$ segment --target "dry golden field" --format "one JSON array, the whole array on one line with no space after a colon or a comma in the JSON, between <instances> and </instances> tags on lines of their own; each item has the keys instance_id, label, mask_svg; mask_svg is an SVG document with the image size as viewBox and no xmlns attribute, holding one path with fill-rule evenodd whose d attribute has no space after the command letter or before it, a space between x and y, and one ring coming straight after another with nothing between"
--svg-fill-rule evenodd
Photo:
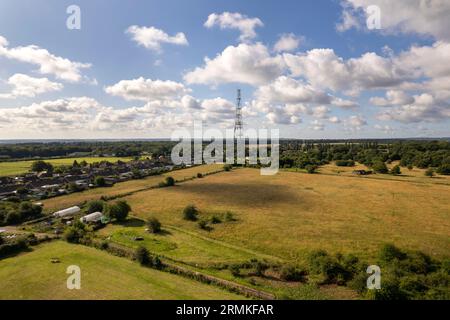
<instances>
[{"instance_id":1,"label":"dry golden field","mask_svg":"<svg viewBox=\"0 0 450 320\"><path fill-rule=\"evenodd\" d=\"M333 252L354 253L370 259L383 243L390 242L402 248L421 250L433 256L450 256L450 186L434 183L440 179L420 178L421 182L398 181L401 177L387 176L381 180L379 174L372 178L323 174L312 175L294 172L281 172L276 176L261 176L257 169L239 169L232 172L225 172L180 184L172 188L156 189L140 192L125 198L131 205L134 215L144 218L152 215L158 217L164 225L174 226L242 247L289 260L302 260L306 253L313 249L323 249ZM200 230L196 224L182 219L182 209L189 204L195 204L201 211L201 217L210 217L215 214L220 215L227 211L233 212L238 222L215 225L211 232Z\"/></svg>"},{"instance_id":2,"label":"dry golden field","mask_svg":"<svg viewBox=\"0 0 450 320\"><path fill-rule=\"evenodd\" d=\"M96 200L103 196L111 196L128 193L158 185L158 183L164 181L165 177L170 176L177 180L182 180L191 178L195 176L199 173L205 174L222 169L223 165L211 165L209 166L201 166L175 171L157 176L152 176L139 180L132 180L120 183L118 183L112 187L98 188L88 190L80 193L76 193L65 196L50 199L43 201L44 207L47 212L51 212L56 210L65 208L85 202L85 201Z\"/></svg>"}]
</instances>

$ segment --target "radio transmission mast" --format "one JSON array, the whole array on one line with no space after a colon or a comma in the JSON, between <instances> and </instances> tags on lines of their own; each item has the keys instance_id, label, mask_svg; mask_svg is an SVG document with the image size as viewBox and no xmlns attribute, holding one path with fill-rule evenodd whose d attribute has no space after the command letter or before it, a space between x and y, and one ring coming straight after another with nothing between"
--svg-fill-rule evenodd
<instances>
[{"instance_id":1,"label":"radio transmission mast","mask_svg":"<svg viewBox=\"0 0 450 320\"><path fill-rule=\"evenodd\" d=\"M244 137L243 134L243 121L242 114L241 95L241 91L239 88L237 91L236 111L235 123L234 132L234 139L241 139Z\"/></svg>"}]
</instances>

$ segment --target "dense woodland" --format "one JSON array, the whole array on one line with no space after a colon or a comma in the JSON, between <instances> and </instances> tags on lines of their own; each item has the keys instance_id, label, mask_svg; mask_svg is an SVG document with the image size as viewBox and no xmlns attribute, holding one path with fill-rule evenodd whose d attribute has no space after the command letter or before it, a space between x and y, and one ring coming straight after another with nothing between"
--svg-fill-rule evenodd
<instances>
[{"instance_id":1,"label":"dense woodland","mask_svg":"<svg viewBox=\"0 0 450 320\"><path fill-rule=\"evenodd\" d=\"M343 165L350 164L353 162L358 162L371 167L379 163L389 163L395 161L400 161L400 165L404 167L436 168L438 173L450 175L450 142L441 140L443 141L401 141L389 143L383 143L374 141L368 142L323 143L316 143L296 141L287 141L281 144L280 151L280 166L286 168L305 168L308 166L320 166L335 161Z\"/></svg>"},{"instance_id":2,"label":"dense woodland","mask_svg":"<svg viewBox=\"0 0 450 320\"><path fill-rule=\"evenodd\" d=\"M174 144L169 141L81 141L79 142L57 142L35 143L26 143L0 144L0 160L27 159L40 157L41 158L64 157L70 156L74 154L78 154L98 156L107 155L114 155L118 157L137 156L144 152L151 155L165 155L170 154L170 151Z\"/></svg>"}]
</instances>

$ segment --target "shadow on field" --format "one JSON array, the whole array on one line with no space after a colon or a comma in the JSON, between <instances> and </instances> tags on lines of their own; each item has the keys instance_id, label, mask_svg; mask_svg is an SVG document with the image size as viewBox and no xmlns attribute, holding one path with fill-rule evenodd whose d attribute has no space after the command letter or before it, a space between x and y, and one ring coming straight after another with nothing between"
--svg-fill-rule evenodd
<instances>
[{"instance_id":1,"label":"shadow on field","mask_svg":"<svg viewBox=\"0 0 450 320\"><path fill-rule=\"evenodd\" d=\"M272 205L276 203L299 203L297 202L307 199L302 199L296 194L291 191L290 188L282 185L255 184L240 182L239 184L221 183L215 183L209 182L206 184L191 184L182 186L184 193L194 193L199 195L202 197L207 197L211 198L215 201L225 203L230 203L236 205L265 206Z\"/></svg>"}]
</instances>

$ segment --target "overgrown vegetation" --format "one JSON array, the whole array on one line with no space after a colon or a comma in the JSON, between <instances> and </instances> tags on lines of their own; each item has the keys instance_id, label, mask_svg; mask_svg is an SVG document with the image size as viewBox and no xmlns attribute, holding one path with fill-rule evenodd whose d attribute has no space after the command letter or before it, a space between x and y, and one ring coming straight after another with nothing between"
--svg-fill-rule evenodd
<instances>
[{"instance_id":1,"label":"overgrown vegetation","mask_svg":"<svg viewBox=\"0 0 450 320\"><path fill-rule=\"evenodd\" d=\"M388 173L387 169L380 163L399 161L401 167L436 168L437 173L445 175L450 175L450 142L446 141L388 141L383 143L382 141L358 141L341 143L325 142L305 142L296 140L294 141L284 141L280 147L281 151L280 164L281 168L295 168L306 169L307 166L320 166L335 161L337 166L352 166L352 163L358 162L372 168L376 171L382 173Z\"/></svg>"},{"instance_id":2,"label":"overgrown vegetation","mask_svg":"<svg viewBox=\"0 0 450 320\"><path fill-rule=\"evenodd\" d=\"M20 200L17 201L11 198L10 201L4 201L0 202L0 225L12 225L17 224L34 219L39 218L42 214L42 207L31 203L27 201L20 202Z\"/></svg>"}]
</instances>

